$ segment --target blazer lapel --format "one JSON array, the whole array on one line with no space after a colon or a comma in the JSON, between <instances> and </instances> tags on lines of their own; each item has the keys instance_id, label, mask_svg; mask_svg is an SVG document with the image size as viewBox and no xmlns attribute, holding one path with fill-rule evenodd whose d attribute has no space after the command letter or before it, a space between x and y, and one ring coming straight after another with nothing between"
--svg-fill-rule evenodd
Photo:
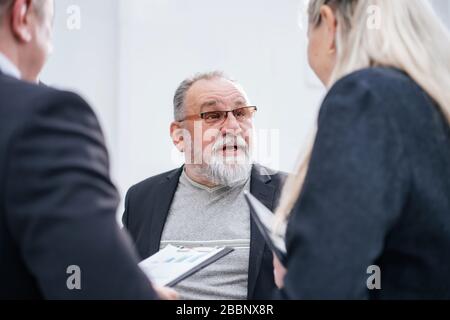
<instances>
[{"instance_id":1,"label":"blazer lapel","mask_svg":"<svg viewBox=\"0 0 450 320\"><path fill-rule=\"evenodd\" d=\"M262 235L259 231L252 217L251 220L251 227L250 254L249 261L248 284L248 297L250 300L254 293L256 283L259 273L265 248L265 241ZM269 182L273 181L267 171L262 167L254 164L251 177L251 188L250 192L269 209L273 210L274 203L275 187Z\"/></svg>"},{"instance_id":2,"label":"blazer lapel","mask_svg":"<svg viewBox=\"0 0 450 320\"><path fill-rule=\"evenodd\" d=\"M167 217L175 194L178 186L179 179L184 167L183 167L168 175L160 184L156 186L152 195L150 195L155 203L152 212L149 213L151 216L150 235L148 256L155 254L159 251L162 234Z\"/></svg>"}]
</instances>

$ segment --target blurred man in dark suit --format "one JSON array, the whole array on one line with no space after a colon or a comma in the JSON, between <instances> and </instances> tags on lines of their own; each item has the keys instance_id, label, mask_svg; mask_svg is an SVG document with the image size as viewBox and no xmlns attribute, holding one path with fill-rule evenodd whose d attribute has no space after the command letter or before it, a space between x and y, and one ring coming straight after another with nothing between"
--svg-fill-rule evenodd
<instances>
[{"instance_id":1,"label":"blurred man in dark suit","mask_svg":"<svg viewBox=\"0 0 450 320\"><path fill-rule=\"evenodd\" d=\"M0 0L0 180L1 188L0 213L0 299L152 299L158 297L148 279L138 268L136 256L125 234L119 229L115 219L118 195L109 178L108 156L104 144L104 139L96 117L89 106L77 95L35 85L51 47L51 27L53 16L53 0Z\"/></svg>"}]
</instances>

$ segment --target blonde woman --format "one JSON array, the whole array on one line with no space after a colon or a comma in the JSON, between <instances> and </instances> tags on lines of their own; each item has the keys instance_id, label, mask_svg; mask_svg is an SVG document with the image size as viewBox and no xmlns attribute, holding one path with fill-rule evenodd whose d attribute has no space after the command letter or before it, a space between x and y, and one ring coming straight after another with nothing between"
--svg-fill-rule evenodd
<instances>
[{"instance_id":1,"label":"blonde woman","mask_svg":"<svg viewBox=\"0 0 450 320\"><path fill-rule=\"evenodd\" d=\"M450 36L425 0L311 0L309 4L309 63L320 79L330 89L320 109L317 132L312 150L286 185L277 214L281 219L290 216L286 237L288 252L287 274L276 262L275 273L281 298L298 299L337 299L450 298Z\"/></svg>"}]
</instances>

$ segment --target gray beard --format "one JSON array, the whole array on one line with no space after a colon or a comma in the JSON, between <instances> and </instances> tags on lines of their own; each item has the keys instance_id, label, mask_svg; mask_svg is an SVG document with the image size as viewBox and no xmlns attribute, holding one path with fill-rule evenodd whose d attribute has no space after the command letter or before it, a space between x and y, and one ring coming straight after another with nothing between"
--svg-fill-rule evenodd
<instances>
[{"instance_id":1,"label":"gray beard","mask_svg":"<svg viewBox=\"0 0 450 320\"><path fill-rule=\"evenodd\" d=\"M249 179L251 174L252 166L250 163L246 164L240 164L228 165L219 163L216 163L208 165L207 170L207 174L209 179L215 184L223 186L232 187L245 183Z\"/></svg>"},{"instance_id":2,"label":"gray beard","mask_svg":"<svg viewBox=\"0 0 450 320\"><path fill-rule=\"evenodd\" d=\"M221 138L216 141L212 149L212 155L209 162L206 162L204 166L198 167L198 173L213 184L222 186L233 187L243 183L249 179L251 175L252 165L250 150L242 137L236 137L226 136L225 138ZM244 155L228 158L221 155L222 146L234 144L237 143L239 148L243 150Z\"/></svg>"},{"instance_id":3,"label":"gray beard","mask_svg":"<svg viewBox=\"0 0 450 320\"><path fill-rule=\"evenodd\" d=\"M252 165L249 160L249 163L227 164L214 161L212 163L205 166L195 168L197 174L201 176L210 182L216 185L222 186L233 187L245 183L249 179L251 175Z\"/></svg>"}]
</instances>

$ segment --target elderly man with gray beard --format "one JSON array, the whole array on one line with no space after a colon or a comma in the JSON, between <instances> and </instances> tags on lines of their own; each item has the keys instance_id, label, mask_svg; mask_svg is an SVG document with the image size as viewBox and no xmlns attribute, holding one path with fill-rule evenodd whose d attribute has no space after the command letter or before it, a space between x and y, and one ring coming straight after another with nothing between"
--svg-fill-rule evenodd
<instances>
[{"instance_id":1,"label":"elderly man with gray beard","mask_svg":"<svg viewBox=\"0 0 450 320\"><path fill-rule=\"evenodd\" d=\"M281 173L270 174L270 170L251 162L253 118L258 108L249 104L247 96L240 85L220 72L211 72L197 75L182 82L175 93L174 102L174 120L170 127L171 137L177 149L185 155L184 167L146 179L134 186L127 192L123 222L134 240L140 256L144 259L170 244L187 247L214 246L229 246L235 249L232 253L205 268L179 284L175 288L183 299L217 300L230 299L267 299L275 286L273 274L272 254L251 218L249 209L244 198L244 191L248 190L270 209L274 209L280 194L285 175Z\"/></svg>"}]
</instances>

